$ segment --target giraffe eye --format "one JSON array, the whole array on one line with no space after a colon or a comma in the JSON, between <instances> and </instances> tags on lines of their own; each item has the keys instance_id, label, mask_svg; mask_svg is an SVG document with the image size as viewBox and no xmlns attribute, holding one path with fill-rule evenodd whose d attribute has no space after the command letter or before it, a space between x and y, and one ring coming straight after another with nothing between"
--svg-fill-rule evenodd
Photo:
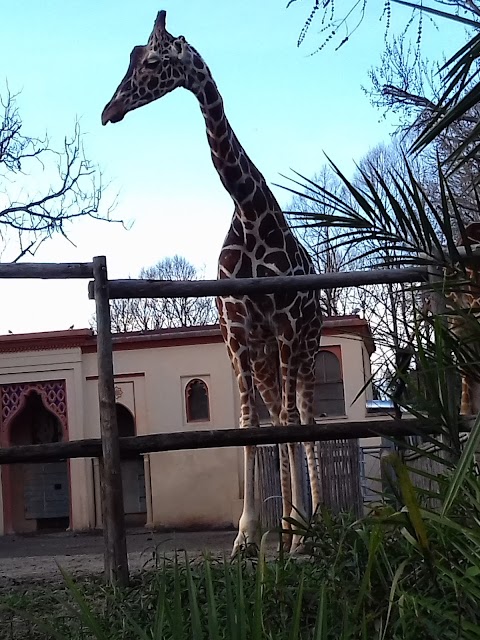
<instances>
[{"instance_id":1,"label":"giraffe eye","mask_svg":"<svg viewBox=\"0 0 480 640\"><path fill-rule=\"evenodd\" d=\"M149 69L152 69L156 67L161 62L162 58L157 52L151 52L146 56L143 61L143 66Z\"/></svg>"}]
</instances>

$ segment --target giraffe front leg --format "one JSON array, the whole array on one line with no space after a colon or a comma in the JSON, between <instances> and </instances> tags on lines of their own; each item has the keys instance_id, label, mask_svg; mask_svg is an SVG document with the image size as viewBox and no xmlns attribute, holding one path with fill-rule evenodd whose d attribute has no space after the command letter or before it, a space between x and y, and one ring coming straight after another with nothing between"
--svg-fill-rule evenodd
<instances>
[{"instance_id":1,"label":"giraffe front leg","mask_svg":"<svg viewBox=\"0 0 480 640\"><path fill-rule=\"evenodd\" d=\"M296 522L297 526L293 525L293 531L290 554L303 553L305 549L304 544L304 535L303 531L307 528L308 524L307 511L304 498L302 472L301 449L299 443L288 443L288 449L291 474L292 496L292 503L291 507L290 518Z\"/></svg>"},{"instance_id":2,"label":"giraffe front leg","mask_svg":"<svg viewBox=\"0 0 480 640\"><path fill-rule=\"evenodd\" d=\"M232 558L236 556L241 550L256 552L259 544L259 520L255 504L254 485L254 480L256 449L256 446L246 446L244 449L244 502L243 511L239 521L238 533L234 542L232 553Z\"/></svg>"},{"instance_id":3,"label":"giraffe front leg","mask_svg":"<svg viewBox=\"0 0 480 640\"><path fill-rule=\"evenodd\" d=\"M230 325L222 314L222 308L220 304L219 312L222 331L236 376L240 397L240 428L247 428L259 425L258 414L256 409L250 356L245 328ZM232 557L236 556L241 550L255 551L259 543L259 519L255 502L255 468L256 446L245 446L244 451L244 486L243 509L239 522L238 533L233 544ZM230 309L231 315L235 311L235 318L245 324L244 310L240 304Z\"/></svg>"},{"instance_id":4,"label":"giraffe front leg","mask_svg":"<svg viewBox=\"0 0 480 640\"><path fill-rule=\"evenodd\" d=\"M285 520L291 516L292 506L292 494L290 468L289 453L287 444L279 444L280 475L282 500L282 519L281 524L282 530L281 543L282 551L289 552L292 546L292 528L291 523Z\"/></svg>"}]
</instances>

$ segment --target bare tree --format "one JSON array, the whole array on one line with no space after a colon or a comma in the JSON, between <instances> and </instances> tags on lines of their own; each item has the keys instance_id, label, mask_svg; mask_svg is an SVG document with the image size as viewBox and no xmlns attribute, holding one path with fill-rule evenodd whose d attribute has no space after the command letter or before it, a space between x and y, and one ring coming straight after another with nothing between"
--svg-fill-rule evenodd
<instances>
[{"instance_id":1,"label":"bare tree","mask_svg":"<svg viewBox=\"0 0 480 640\"><path fill-rule=\"evenodd\" d=\"M328 45L333 44L337 49L349 42L355 32L359 30L367 13L368 6L372 6L378 12L378 16L384 21L386 32L393 31L404 33L414 29L417 44L420 49L422 39L423 23L426 15L431 19L438 17L446 17L471 26L476 22L480 22L480 3L476 0L433 0L427 5L420 0L400 1L392 3L392 0L384 0L380 2L373 0L369 4L368 0L339 2L335 0L311 0L305 4L309 5L307 16L298 38L298 45L302 44L313 25L319 26L315 31L317 38L316 52L320 51ZM292 4L300 2L300 0L288 0L287 8ZM410 12L404 7L402 3L410 7Z\"/></svg>"},{"instance_id":2,"label":"bare tree","mask_svg":"<svg viewBox=\"0 0 480 640\"><path fill-rule=\"evenodd\" d=\"M415 317L422 304L421 296L409 285L398 283L359 287L358 295L362 303L363 316L371 326L377 347L376 353L372 360L378 386L385 388L396 369L397 357L402 351L408 348L412 339L412 328L415 324ZM367 181L378 195L377 208L382 207L394 221L397 217L397 212L393 204L393 199L402 200L398 188L409 181L405 156L405 146L399 138L393 138L389 145L379 144L368 152L360 162L352 182L361 190L368 190ZM386 243L380 238L372 237L365 241L362 251L364 268L373 268L380 264L384 268L394 268L402 264L405 255L404 246L401 242L394 246ZM419 184L426 185L430 177L422 161L417 158L410 161L408 171L412 172ZM428 218L440 236L436 221L432 215ZM414 205L411 196L408 201L403 203L403 207ZM405 243L413 239L405 236Z\"/></svg>"},{"instance_id":3,"label":"bare tree","mask_svg":"<svg viewBox=\"0 0 480 640\"><path fill-rule=\"evenodd\" d=\"M101 175L91 162L85 157L79 125L75 125L72 136L64 140L63 148L59 150L52 148L47 137L42 138L32 137L23 133L23 125L16 102L17 96L8 92L4 98L0 98L0 256L9 261L16 261L28 254L33 256L44 241L56 234L67 235L69 223L82 216L108 221L110 210L102 213L100 209L102 190Z\"/></svg>"},{"instance_id":4,"label":"bare tree","mask_svg":"<svg viewBox=\"0 0 480 640\"><path fill-rule=\"evenodd\" d=\"M311 181L305 181L307 188L303 195L297 193L291 204L293 224L301 240L309 251L319 272L336 272L374 268L381 259L383 269L397 265L402 258L402 249L400 245L395 249L383 243L381 238L366 235L361 244L350 242L351 231L340 226L329 226L327 219L333 212L330 205L336 199L354 203L338 177L329 166L324 166ZM406 348L411 339L411 329L416 308L421 302L409 286L401 284L387 284L346 288L321 292L324 310L328 316L356 313L368 321L373 333L377 350L372 360L377 386L385 388L395 369L395 354ZM398 140L389 145L380 144L368 152L360 162L352 181L355 188L361 191L365 189L367 180L375 187L382 181L389 186L389 192L396 194L395 180L401 180L405 173L404 152ZM391 209L390 199L385 196L381 205L394 217L396 212ZM420 180L423 166L419 163L413 163L413 168ZM318 198L319 192L331 194L328 199ZM318 223L313 224L311 219L318 216Z\"/></svg>"},{"instance_id":5,"label":"bare tree","mask_svg":"<svg viewBox=\"0 0 480 640\"><path fill-rule=\"evenodd\" d=\"M312 226L310 221L311 215L329 216L330 210L326 205L317 199L310 199L308 190L294 196L289 207L292 213L289 217L296 234L311 256L317 273L328 273L363 268L359 262L357 247L338 242L344 232L341 228L320 224L316 226ZM341 288L322 291L320 293L323 312L328 316L343 315L348 314L359 307L359 301L354 289ZM313 177L311 181L322 188L341 197L347 197L339 179L335 174L330 166L325 165Z\"/></svg>"},{"instance_id":6,"label":"bare tree","mask_svg":"<svg viewBox=\"0 0 480 640\"><path fill-rule=\"evenodd\" d=\"M428 3L412 0L373 2L340 2L326 1L310 3L310 11L299 37L299 45L303 42L311 26L316 22L321 22L319 50L333 42L337 48L347 43L355 31L360 28L368 7L384 19L386 32L385 47L379 64L370 71L371 86L364 89L374 105L390 116L395 113L399 119L397 131L407 132L417 151L423 149L422 162L430 174L430 196L438 199L437 159L442 163L442 170L449 176L448 185L466 223L477 219L480 197L478 186L480 170L480 111L476 91L472 87L480 67L475 37L480 27L480 2L476 0L432 0ZM445 32L445 43L450 44L449 29L455 23L465 26L465 46L455 54L455 64L446 64L443 51L438 51L433 60L426 58L422 47L424 27L427 22L433 22L438 30ZM445 113L456 107L457 115L453 118L444 118ZM438 129L433 144L428 132L433 128ZM458 105L467 94L469 99ZM299 0L290 0L288 6Z\"/></svg>"},{"instance_id":7,"label":"bare tree","mask_svg":"<svg viewBox=\"0 0 480 640\"><path fill-rule=\"evenodd\" d=\"M395 112L399 118L397 131L410 141L422 132L425 126L437 111L437 106L443 91L443 75L441 67L443 59L435 61L420 57L416 48L403 37L393 38L392 43L388 44L379 65L369 71L371 87L365 90L371 100L373 105L387 113ZM462 218L467 222L478 219L478 181L480 174L480 155L474 148L480 142L480 138L476 129L480 120L480 107L473 106L439 135L433 144L417 158L423 168L422 182L433 200L439 199L437 158L441 161L445 172L448 176L448 184L462 213ZM451 172L452 168L458 166L460 158L464 160L455 172ZM458 157L455 150L465 144L461 153Z\"/></svg>"},{"instance_id":8,"label":"bare tree","mask_svg":"<svg viewBox=\"0 0 480 640\"><path fill-rule=\"evenodd\" d=\"M142 331L163 328L199 326L217 323L217 311L212 298L181 298L149 299L120 299L111 301L112 331L117 332ZM197 268L181 256L176 255L162 260L152 267L142 268L139 274L139 278L159 280L197 280L202 277ZM91 324L95 327L95 319Z\"/></svg>"}]
</instances>

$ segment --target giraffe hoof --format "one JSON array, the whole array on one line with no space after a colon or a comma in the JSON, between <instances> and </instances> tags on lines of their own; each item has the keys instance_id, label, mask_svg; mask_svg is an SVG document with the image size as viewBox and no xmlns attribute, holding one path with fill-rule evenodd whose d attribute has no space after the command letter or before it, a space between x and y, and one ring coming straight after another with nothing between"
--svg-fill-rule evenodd
<instances>
[{"instance_id":1,"label":"giraffe hoof","mask_svg":"<svg viewBox=\"0 0 480 640\"><path fill-rule=\"evenodd\" d=\"M290 550L290 555L306 555L310 553L310 549L308 544L303 537L293 536L292 544Z\"/></svg>"},{"instance_id":2,"label":"giraffe hoof","mask_svg":"<svg viewBox=\"0 0 480 640\"><path fill-rule=\"evenodd\" d=\"M290 550L290 556L305 555L309 553L305 544L301 543L302 544L298 544L295 548L292 544L292 548Z\"/></svg>"},{"instance_id":3,"label":"giraffe hoof","mask_svg":"<svg viewBox=\"0 0 480 640\"><path fill-rule=\"evenodd\" d=\"M244 554L249 557L258 555L258 546L256 542L256 535L248 535L240 530L234 542L232 551L231 555L231 559L233 559L240 554Z\"/></svg>"},{"instance_id":4,"label":"giraffe hoof","mask_svg":"<svg viewBox=\"0 0 480 640\"><path fill-rule=\"evenodd\" d=\"M258 554L258 546L254 543L237 543L235 540L232 551L231 555L231 559L235 559L239 555L243 555L247 557L256 557Z\"/></svg>"},{"instance_id":5,"label":"giraffe hoof","mask_svg":"<svg viewBox=\"0 0 480 640\"><path fill-rule=\"evenodd\" d=\"M292 545L292 535L283 533L279 542L277 546L277 551L279 552L283 551L285 553L289 553L291 549Z\"/></svg>"}]
</instances>

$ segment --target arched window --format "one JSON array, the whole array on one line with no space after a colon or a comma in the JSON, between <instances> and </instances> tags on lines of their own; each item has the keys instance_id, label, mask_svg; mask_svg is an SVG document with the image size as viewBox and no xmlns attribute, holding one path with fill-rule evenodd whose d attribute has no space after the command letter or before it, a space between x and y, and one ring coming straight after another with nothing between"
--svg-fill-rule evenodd
<instances>
[{"instance_id":1,"label":"arched window","mask_svg":"<svg viewBox=\"0 0 480 640\"><path fill-rule=\"evenodd\" d=\"M197 378L189 381L185 389L185 402L187 422L206 422L210 421L209 394L207 384L202 380Z\"/></svg>"},{"instance_id":2,"label":"arched window","mask_svg":"<svg viewBox=\"0 0 480 640\"><path fill-rule=\"evenodd\" d=\"M322 350L317 354L316 367L316 377L314 397L314 417L336 416L345 415L345 406L343 380L341 366L339 358L333 352L326 350Z\"/></svg>"}]
</instances>

